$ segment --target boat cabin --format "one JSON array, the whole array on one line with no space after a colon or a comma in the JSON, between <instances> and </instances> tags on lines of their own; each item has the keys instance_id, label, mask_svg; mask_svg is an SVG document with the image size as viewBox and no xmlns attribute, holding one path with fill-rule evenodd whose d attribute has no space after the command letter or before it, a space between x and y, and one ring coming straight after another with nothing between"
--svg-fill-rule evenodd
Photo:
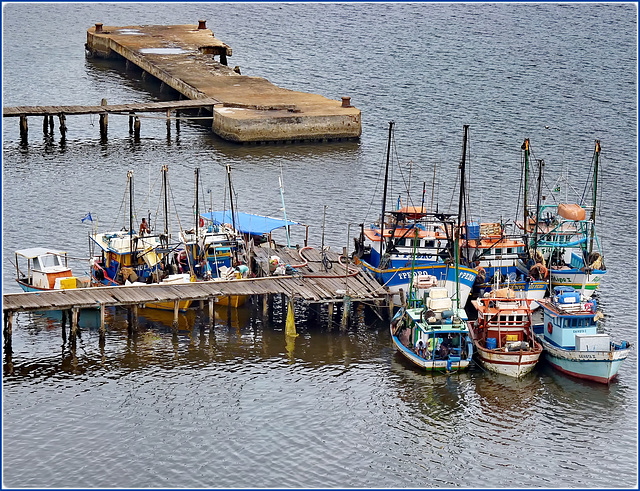
<instances>
[{"instance_id":1,"label":"boat cabin","mask_svg":"<svg viewBox=\"0 0 640 491\"><path fill-rule=\"evenodd\" d=\"M522 342L526 343L532 337L531 325L532 327L530 300L518 298L497 298L487 297L472 301L478 312L477 327L480 338L488 349L519 348Z\"/></svg>"},{"instance_id":2,"label":"boat cabin","mask_svg":"<svg viewBox=\"0 0 640 491\"><path fill-rule=\"evenodd\" d=\"M26 292L32 289L37 290L59 289L66 285L64 280L73 276L70 268L68 262L67 252L54 250L49 248L37 247L15 251L17 274L17 281ZM26 273L19 267L24 264L24 259L26 259Z\"/></svg>"},{"instance_id":3,"label":"boat cabin","mask_svg":"<svg viewBox=\"0 0 640 491\"><path fill-rule=\"evenodd\" d=\"M544 336L546 340L560 347L568 349L575 348L577 338L585 335L592 336L597 335L597 306L594 300L583 303L580 297L580 293L570 286L556 286L554 290L554 294L550 300L542 304L544 312Z\"/></svg>"}]
</instances>

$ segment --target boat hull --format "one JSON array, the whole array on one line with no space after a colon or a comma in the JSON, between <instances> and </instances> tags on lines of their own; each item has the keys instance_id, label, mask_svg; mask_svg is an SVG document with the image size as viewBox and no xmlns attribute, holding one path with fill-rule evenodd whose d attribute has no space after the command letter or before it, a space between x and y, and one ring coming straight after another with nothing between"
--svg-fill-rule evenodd
<instances>
[{"instance_id":1,"label":"boat hull","mask_svg":"<svg viewBox=\"0 0 640 491\"><path fill-rule=\"evenodd\" d=\"M538 362L542 351L527 351L509 352L487 349L478 342L474 340L474 344L476 356L481 364L490 371L512 377L519 378L531 372Z\"/></svg>"},{"instance_id":2,"label":"boat hull","mask_svg":"<svg viewBox=\"0 0 640 491\"><path fill-rule=\"evenodd\" d=\"M427 371L434 372L448 372L464 370L468 368L470 363L470 359L459 359L458 361L444 360L427 360L418 356L418 355L405 346L392 332L392 339L397 350L400 354L414 365Z\"/></svg>"},{"instance_id":3,"label":"boat hull","mask_svg":"<svg viewBox=\"0 0 640 491\"><path fill-rule=\"evenodd\" d=\"M599 286L602 278L606 271L602 270L595 270L590 273L586 273L578 269L574 268L572 269L550 269L550 280L552 287L559 286L571 286L582 293L585 298L590 298Z\"/></svg>"},{"instance_id":4,"label":"boat hull","mask_svg":"<svg viewBox=\"0 0 640 491\"><path fill-rule=\"evenodd\" d=\"M175 306L173 301L169 301L165 302L146 303L145 308L161 310L174 311ZM192 300L184 300L178 302L178 310L181 312L185 312L191 306Z\"/></svg>"},{"instance_id":5,"label":"boat hull","mask_svg":"<svg viewBox=\"0 0 640 491\"><path fill-rule=\"evenodd\" d=\"M246 302L249 297L248 295L229 295L227 296L218 297L216 301L218 305L225 306L229 306L229 305L233 308L237 308L241 306Z\"/></svg>"},{"instance_id":6,"label":"boat hull","mask_svg":"<svg viewBox=\"0 0 640 491\"><path fill-rule=\"evenodd\" d=\"M582 351L568 350L557 347L544 339L544 335L537 334L536 337L543 347L545 355L545 360L554 368L561 372L577 378L588 380L601 383L609 383L617 374L620 366L627 357L630 351L629 349L616 349L609 351Z\"/></svg>"},{"instance_id":7,"label":"boat hull","mask_svg":"<svg viewBox=\"0 0 640 491\"><path fill-rule=\"evenodd\" d=\"M386 269L375 268L365 261L360 261L360 264L379 282L388 288L393 295L394 304L401 305L401 301L399 293L402 288L405 295L408 293L412 276L413 277L428 275L435 276L438 281L438 283L446 287L450 298L455 299L456 289L456 270L455 266L443 264L417 264L412 268L411 266ZM475 281L477 275L477 271L468 267L458 266L459 278L460 308L465 306Z\"/></svg>"}]
</instances>

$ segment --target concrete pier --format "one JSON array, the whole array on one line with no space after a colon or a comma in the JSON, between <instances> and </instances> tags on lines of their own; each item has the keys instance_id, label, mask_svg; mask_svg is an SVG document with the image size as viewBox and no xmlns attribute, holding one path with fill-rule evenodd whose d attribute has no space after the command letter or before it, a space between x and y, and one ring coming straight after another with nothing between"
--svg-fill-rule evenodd
<instances>
[{"instance_id":1,"label":"concrete pier","mask_svg":"<svg viewBox=\"0 0 640 491\"><path fill-rule=\"evenodd\" d=\"M213 107L212 130L223 139L239 142L253 142L358 139L361 134L361 110L351 106L349 96L334 100L319 95L288 90L276 86L264 78L242 75L237 67L233 69L227 66L228 59L232 54L231 48L216 38L211 30L206 28L205 20L196 25L114 27L98 24L88 29L86 49L90 56L109 57L120 56L190 99L216 99L222 102Z\"/></svg>"}]
</instances>

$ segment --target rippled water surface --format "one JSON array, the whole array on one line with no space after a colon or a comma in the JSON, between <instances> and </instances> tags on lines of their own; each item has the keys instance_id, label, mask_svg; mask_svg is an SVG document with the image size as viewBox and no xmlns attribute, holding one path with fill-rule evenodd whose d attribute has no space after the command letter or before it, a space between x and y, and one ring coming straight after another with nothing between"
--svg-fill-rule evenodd
<instances>
[{"instance_id":1,"label":"rippled water surface","mask_svg":"<svg viewBox=\"0 0 640 491\"><path fill-rule=\"evenodd\" d=\"M240 3L171 3L65 4L3 4L3 105L98 104L103 97L111 103L154 101L173 97L122 64L85 59L86 29L92 25L195 24L200 19L234 50L229 65L240 65L243 74L264 77L282 87L351 100L362 112L362 139L358 142L248 146L233 145L214 137L203 123L184 123L167 135L164 120L143 118L140 142L129 136L127 117L110 116L108 141L100 142L97 117L67 117L67 140L42 134L41 121L30 117L28 145L21 144L16 119L3 120L3 292L16 292L13 250L43 245L66 249L75 257L87 257L89 228L79 220L90 211L102 229L117 225L128 169L135 170L137 212L155 214L158 198L146 196L157 180L161 164L168 164L176 212L186 221L192 207L194 168L199 167L209 203L216 209L224 207L225 165L231 163L240 211L281 216L278 176L283 172L287 217L309 224L311 245L320 246L324 206L326 213L325 242L340 251L357 223L373 219L380 207L380 178L389 119L396 121L396 157L405 173L392 175L392 200L399 197L410 168L412 190L419 196L424 182L441 210L456 210L454 191L464 123L471 126L471 207L477 220L515 219L522 140L530 137L535 157L544 159L549 183L566 170L575 188L584 188L595 139L602 140L601 212L597 220L609 270L597 297L605 314L604 328L617 339L637 340L637 8L634 4ZM228 316L224 309L210 331L206 314L196 310L181 317L178 333L171 332L171 315L150 311L141 312L138 334L128 336L125 311L109 310L106 343L100 344L95 317L81 315L82 336L75 351L61 339L59 316L19 313L13 328L13 353L3 352L3 482L6 487L459 487L468 488L537 487L592 488L637 486L637 354L635 348L610 387L567 379L543 365L520 382L492 375L475 366L464 374L430 376L410 368L394 353L386 326L368 310L356 313L348 330L330 329L326 310L315 314L298 305L300 337L286 343L279 306L270 320L261 320L261 306L249 304Z\"/></svg>"}]
</instances>

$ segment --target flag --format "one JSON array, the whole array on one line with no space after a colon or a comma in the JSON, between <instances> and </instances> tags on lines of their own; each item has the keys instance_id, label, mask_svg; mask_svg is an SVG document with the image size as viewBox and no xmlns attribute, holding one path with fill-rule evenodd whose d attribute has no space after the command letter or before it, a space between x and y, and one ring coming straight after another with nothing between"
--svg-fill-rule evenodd
<instances>
[{"instance_id":1,"label":"flag","mask_svg":"<svg viewBox=\"0 0 640 491\"><path fill-rule=\"evenodd\" d=\"M87 221L92 222L94 221L90 213L86 213L88 214L83 218L81 220L82 224L83 223Z\"/></svg>"},{"instance_id":2,"label":"flag","mask_svg":"<svg viewBox=\"0 0 640 491\"><path fill-rule=\"evenodd\" d=\"M556 186L554 190L554 192L560 192L560 186Z\"/></svg>"}]
</instances>

